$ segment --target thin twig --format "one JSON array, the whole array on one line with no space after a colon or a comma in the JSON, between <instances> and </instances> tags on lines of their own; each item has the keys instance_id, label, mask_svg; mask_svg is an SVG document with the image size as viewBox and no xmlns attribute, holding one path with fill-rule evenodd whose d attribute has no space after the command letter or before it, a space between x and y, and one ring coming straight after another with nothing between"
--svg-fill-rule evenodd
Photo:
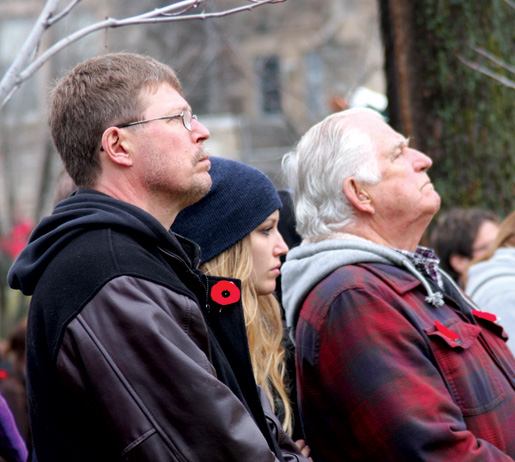
<instances>
[{"instance_id":1,"label":"thin twig","mask_svg":"<svg viewBox=\"0 0 515 462\"><path fill-rule=\"evenodd\" d=\"M47 0L39 16L24 43L0 82L0 110L4 107L19 86L16 78L19 74L27 65L34 55L34 51L38 48L40 40L47 27L47 19L53 16L54 11L57 7L58 0Z\"/></svg>"},{"instance_id":2,"label":"thin twig","mask_svg":"<svg viewBox=\"0 0 515 462\"><path fill-rule=\"evenodd\" d=\"M169 22L199 19L204 20L210 18L217 18L222 17L252 9L263 4L270 3L277 3L279 0L264 0L262 1L220 12L202 13L196 15L180 16L169 16L161 17L162 10L168 10L172 8L165 8L137 16L120 20L110 18L86 27L64 38L57 42L29 65L21 72L19 73L15 83L18 84L29 78L45 63L53 56L71 44L92 33L107 28L118 28L132 25L155 24ZM190 0L190 2L197 3L204 0ZM155 15L159 15L159 17L152 17Z\"/></svg>"},{"instance_id":3,"label":"thin twig","mask_svg":"<svg viewBox=\"0 0 515 462\"><path fill-rule=\"evenodd\" d=\"M180 10L186 10L192 7L196 7L201 4L209 0L184 0L181 2L179 2L159 8L153 10L133 17L127 18L124 20L130 20L134 19L138 21L142 19L151 18L158 16L163 16L167 15L169 11L176 11L183 12ZM119 21L124 21L123 19Z\"/></svg>"},{"instance_id":4,"label":"thin twig","mask_svg":"<svg viewBox=\"0 0 515 462\"><path fill-rule=\"evenodd\" d=\"M494 72L487 68L476 63L470 61L466 59L461 55L457 54L458 59L466 65L472 69L477 71L497 81L503 85L510 88L515 89L515 81L514 81Z\"/></svg>"},{"instance_id":5,"label":"thin twig","mask_svg":"<svg viewBox=\"0 0 515 462\"><path fill-rule=\"evenodd\" d=\"M48 18L47 23L47 27L51 26L69 14L69 13L77 4L81 2L81 0L74 0L68 4L60 13L50 18Z\"/></svg>"},{"instance_id":6,"label":"thin twig","mask_svg":"<svg viewBox=\"0 0 515 462\"><path fill-rule=\"evenodd\" d=\"M38 45L45 30L66 16L81 0L73 0L61 12L54 16L54 12L58 0L47 0L46 4L21 50L0 82L0 112L24 81L28 79L48 61L53 56L71 44L92 33L103 29L123 27L133 25L154 24L168 22L190 20L203 20L211 18L218 18L245 11L249 11L261 5L285 2L285 0L246 0L248 4L222 11L206 13L204 8L200 14L185 15L184 13L205 3L209 0L185 0L132 17L122 19L108 18L104 20L83 28L65 37L54 44L38 57L29 63L30 59L35 56L34 50L38 49Z\"/></svg>"},{"instance_id":7,"label":"thin twig","mask_svg":"<svg viewBox=\"0 0 515 462\"><path fill-rule=\"evenodd\" d=\"M470 46L471 49L475 51L479 54L487 58L494 63L503 68L513 73L515 73L515 67L512 66L508 64L503 60L499 58L487 51L482 48L473 46Z\"/></svg>"}]
</instances>

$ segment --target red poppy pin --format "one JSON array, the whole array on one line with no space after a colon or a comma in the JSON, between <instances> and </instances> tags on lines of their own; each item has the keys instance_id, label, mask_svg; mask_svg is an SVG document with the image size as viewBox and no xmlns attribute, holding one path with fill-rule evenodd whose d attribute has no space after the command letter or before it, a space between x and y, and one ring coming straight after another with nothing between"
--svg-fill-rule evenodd
<instances>
[{"instance_id":1,"label":"red poppy pin","mask_svg":"<svg viewBox=\"0 0 515 462\"><path fill-rule=\"evenodd\" d=\"M211 298L217 303L221 305L227 305L238 302L240 299L240 291L237 285L230 281L220 281L214 285L211 289Z\"/></svg>"},{"instance_id":2,"label":"red poppy pin","mask_svg":"<svg viewBox=\"0 0 515 462\"><path fill-rule=\"evenodd\" d=\"M461 344L461 340L459 339L459 335L454 331L447 327L438 321L436 319L434 322L436 327L438 330L440 332L452 340L460 344Z\"/></svg>"},{"instance_id":3,"label":"red poppy pin","mask_svg":"<svg viewBox=\"0 0 515 462\"><path fill-rule=\"evenodd\" d=\"M497 321L497 317L494 314L482 311L476 310L472 309L474 310L471 310L472 314L477 317L480 318L491 321L491 322L495 322Z\"/></svg>"},{"instance_id":4,"label":"red poppy pin","mask_svg":"<svg viewBox=\"0 0 515 462\"><path fill-rule=\"evenodd\" d=\"M5 380L9 378L9 376L8 372L4 369L0 369L0 380Z\"/></svg>"}]
</instances>

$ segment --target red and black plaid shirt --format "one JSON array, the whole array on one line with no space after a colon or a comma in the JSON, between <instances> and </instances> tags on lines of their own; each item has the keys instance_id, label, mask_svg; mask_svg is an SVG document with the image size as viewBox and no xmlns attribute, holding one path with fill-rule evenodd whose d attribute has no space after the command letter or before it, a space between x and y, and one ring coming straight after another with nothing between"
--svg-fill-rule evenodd
<instances>
[{"instance_id":1,"label":"red and black plaid shirt","mask_svg":"<svg viewBox=\"0 0 515 462\"><path fill-rule=\"evenodd\" d=\"M437 283L440 288L443 288L443 282L439 267L440 260L439 259L432 249L422 246L418 246L415 252L405 250L397 249L396 250L410 259L410 260L420 272L430 277L433 281Z\"/></svg>"},{"instance_id":2,"label":"red and black plaid shirt","mask_svg":"<svg viewBox=\"0 0 515 462\"><path fill-rule=\"evenodd\" d=\"M299 395L307 440L317 461L331 462L350 461L390 461L487 462L512 461L515 456L515 360L506 347L501 327L486 319L475 319L471 312L446 295L444 305L436 307L425 302L426 292L418 280L403 269L383 264L359 264L341 267L323 280L312 290L302 306L296 332L297 364Z\"/></svg>"}]
</instances>

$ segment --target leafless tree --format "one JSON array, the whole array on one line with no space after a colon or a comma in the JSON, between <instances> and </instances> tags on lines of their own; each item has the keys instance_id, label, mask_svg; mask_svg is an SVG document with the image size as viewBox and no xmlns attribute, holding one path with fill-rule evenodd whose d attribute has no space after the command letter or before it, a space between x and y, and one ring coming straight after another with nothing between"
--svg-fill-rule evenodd
<instances>
[{"instance_id":1,"label":"leafless tree","mask_svg":"<svg viewBox=\"0 0 515 462\"><path fill-rule=\"evenodd\" d=\"M168 22L221 17L252 9L265 4L278 3L285 0L242 0L232 8L219 11L207 11L210 0L184 0L134 16L120 19L108 18L85 27L57 41L38 57L41 40L45 32L58 22L63 20L82 0L72 0L62 9L58 11L59 0L47 0L27 39L11 65L8 69L0 82L0 111L24 81L28 79L52 57L71 44L92 33L103 29L123 27L132 25L153 24Z\"/></svg>"}]
</instances>

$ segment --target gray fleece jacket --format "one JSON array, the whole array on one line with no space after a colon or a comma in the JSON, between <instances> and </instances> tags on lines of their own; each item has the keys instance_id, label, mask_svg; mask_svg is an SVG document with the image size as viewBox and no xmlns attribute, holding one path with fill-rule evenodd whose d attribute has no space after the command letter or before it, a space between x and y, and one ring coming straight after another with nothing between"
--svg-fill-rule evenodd
<instances>
[{"instance_id":1,"label":"gray fleece jacket","mask_svg":"<svg viewBox=\"0 0 515 462\"><path fill-rule=\"evenodd\" d=\"M515 248L499 248L489 260L478 263L470 267L468 274L468 282L466 288L466 293L483 309L493 313L498 317L509 336L508 345L513 352L515 352Z\"/></svg>"},{"instance_id":2,"label":"gray fleece jacket","mask_svg":"<svg viewBox=\"0 0 515 462\"><path fill-rule=\"evenodd\" d=\"M317 243L312 243L295 247L288 253L287 258L281 269L282 277L282 300L285 311L287 324L293 334L303 302L315 285L338 268L342 266L363 263L382 263L404 268L420 281L427 292L426 302L440 307L443 303L443 293L435 292L425 278L408 258L398 251L355 236L345 235L350 237L330 239Z\"/></svg>"}]
</instances>

